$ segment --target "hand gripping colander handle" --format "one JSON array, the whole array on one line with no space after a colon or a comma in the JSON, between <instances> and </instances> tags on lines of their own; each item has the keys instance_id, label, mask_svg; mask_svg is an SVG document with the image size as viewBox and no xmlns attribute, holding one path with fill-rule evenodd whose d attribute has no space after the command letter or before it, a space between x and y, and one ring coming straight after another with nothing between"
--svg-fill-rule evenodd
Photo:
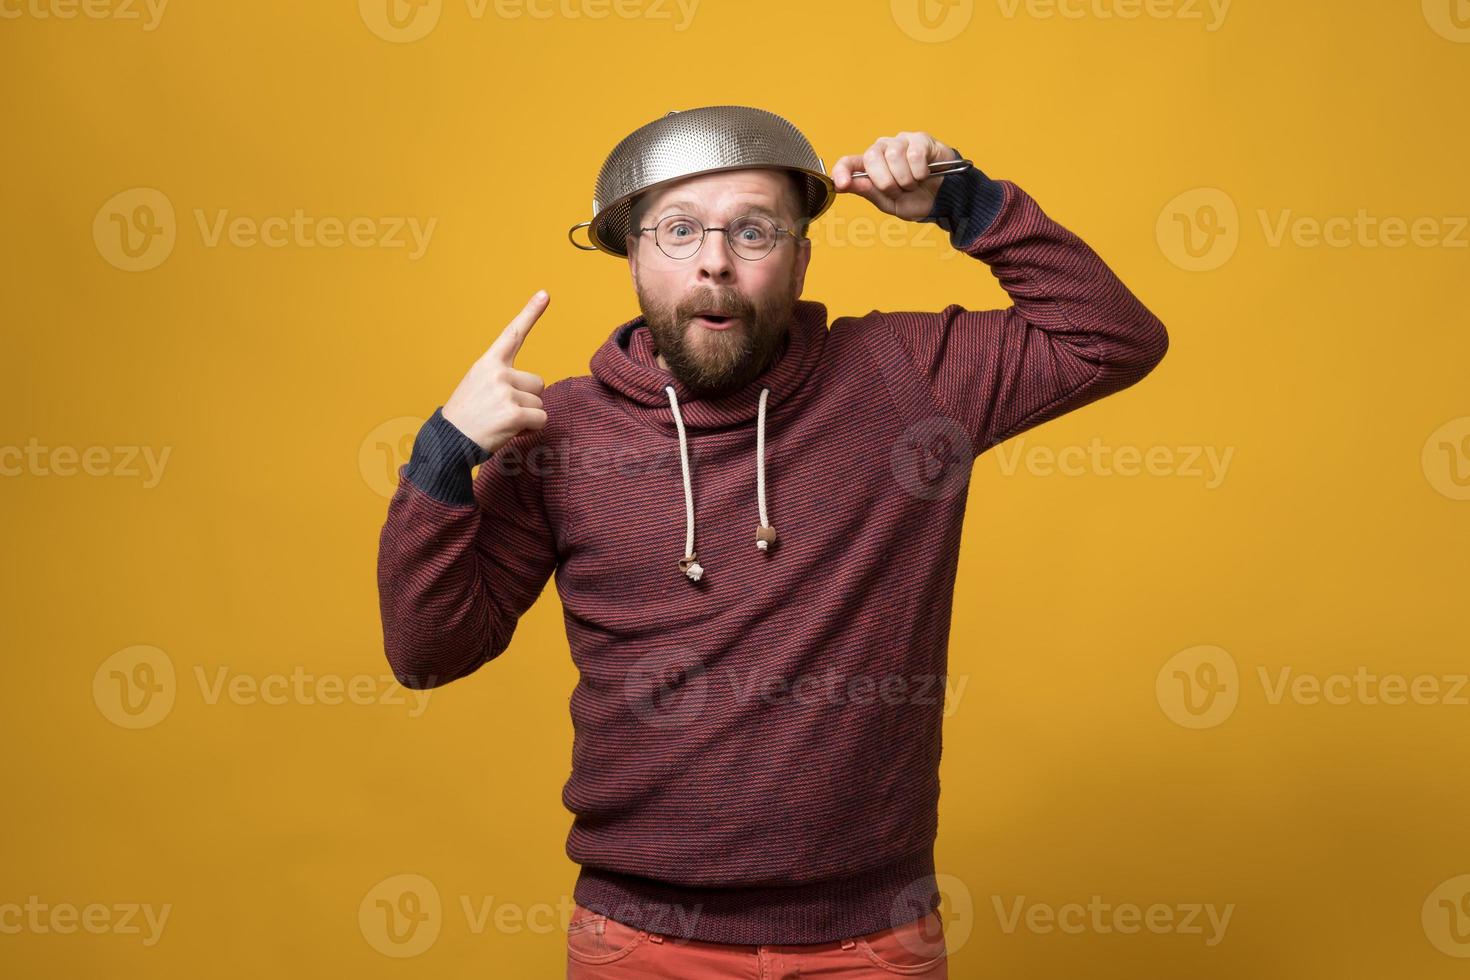
<instances>
[{"instance_id":1,"label":"hand gripping colander handle","mask_svg":"<svg viewBox=\"0 0 1470 980\"><path fill-rule=\"evenodd\" d=\"M936 176L958 172L971 168L973 164L971 160L963 158L953 160L934 162L929 165L929 176ZM864 171L855 171L850 176L855 177L866 177L869 175Z\"/></svg>"}]
</instances>

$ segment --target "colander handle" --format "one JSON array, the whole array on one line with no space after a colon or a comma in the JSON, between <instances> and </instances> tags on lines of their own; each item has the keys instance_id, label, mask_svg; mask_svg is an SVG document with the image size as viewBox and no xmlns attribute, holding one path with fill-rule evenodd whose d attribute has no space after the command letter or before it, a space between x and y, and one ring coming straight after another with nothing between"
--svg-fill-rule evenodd
<instances>
[{"instance_id":1,"label":"colander handle","mask_svg":"<svg viewBox=\"0 0 1470 980\"><path fill-rule=\"evenodd\" d=\"M933 162L929 166L929 176L935 176L958 172L971 168L973 164L971 160L963 158L953 160ZM850 176L855 177L865 177L869 175L864 171L855 171Z\"/></svg>"},{"instance_id":2,"label":"colander handle","mask_svg":"<svg viewBox=\"0 0 1470 980\"><path fill-rule=\"evenodd\" d=\"M568 231L568 238L572 245L579 249L593 251L597 250L596 245L584 245L577 242L573 236L577 229L581 228L590 227L591 221L584 221L571 226Z\"/></svg>"}]
</instances>

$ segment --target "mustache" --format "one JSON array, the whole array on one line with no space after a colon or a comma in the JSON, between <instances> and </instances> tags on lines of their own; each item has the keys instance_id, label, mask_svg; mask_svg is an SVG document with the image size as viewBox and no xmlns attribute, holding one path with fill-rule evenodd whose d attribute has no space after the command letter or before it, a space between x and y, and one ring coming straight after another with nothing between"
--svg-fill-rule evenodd
<instances>
[{"instance_id":1,"label":"mustache","mask_svg":"<svg viewBox=\"0 0 1470 980\"><path fill-rule=\"evenodd\" d=\"M719 316L737 317L749 320L754 311L754 304L740 294L733 291L705 290L678 304L675 310L677 318L681 321L688 320L703 312L709 312Z\"/></svg>"}]
</instances>

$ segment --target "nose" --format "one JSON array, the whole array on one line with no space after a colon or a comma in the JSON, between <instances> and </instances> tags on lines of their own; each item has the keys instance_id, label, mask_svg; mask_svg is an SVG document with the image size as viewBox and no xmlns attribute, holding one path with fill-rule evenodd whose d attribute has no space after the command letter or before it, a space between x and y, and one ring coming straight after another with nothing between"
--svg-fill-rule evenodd
<instances>
[{"instance_id":1,"label":"nose","mask_svg":"<svg viewBox=\"0 0 1470 980\"><path fill-rule=\"evenodd\" d=\"M729 246L726 234L722 231L711 231L706 233L700 248L695 257L698 265L697 273L700 280L712 280L718 282L727 282L733 279L735 274L734 256Z\"/></svg>"}]
</instances>

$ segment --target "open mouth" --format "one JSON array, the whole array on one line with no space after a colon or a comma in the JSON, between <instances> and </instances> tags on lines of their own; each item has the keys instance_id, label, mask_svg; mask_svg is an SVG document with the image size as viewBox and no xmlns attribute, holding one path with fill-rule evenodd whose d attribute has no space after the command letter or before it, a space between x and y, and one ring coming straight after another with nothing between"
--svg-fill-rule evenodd
<instances>
[{"instance_id":1,"label":"open mouth","mask_svg":"<svg viewBox=\"0 0 1470 980\"><path fill-rule=\"evenodd\" d=\"M734 316L712 312L704 312L695 315L692 319L701 325L713 329L725 329L738 322L738 318Z\"/></svg>"}]
</instances>

